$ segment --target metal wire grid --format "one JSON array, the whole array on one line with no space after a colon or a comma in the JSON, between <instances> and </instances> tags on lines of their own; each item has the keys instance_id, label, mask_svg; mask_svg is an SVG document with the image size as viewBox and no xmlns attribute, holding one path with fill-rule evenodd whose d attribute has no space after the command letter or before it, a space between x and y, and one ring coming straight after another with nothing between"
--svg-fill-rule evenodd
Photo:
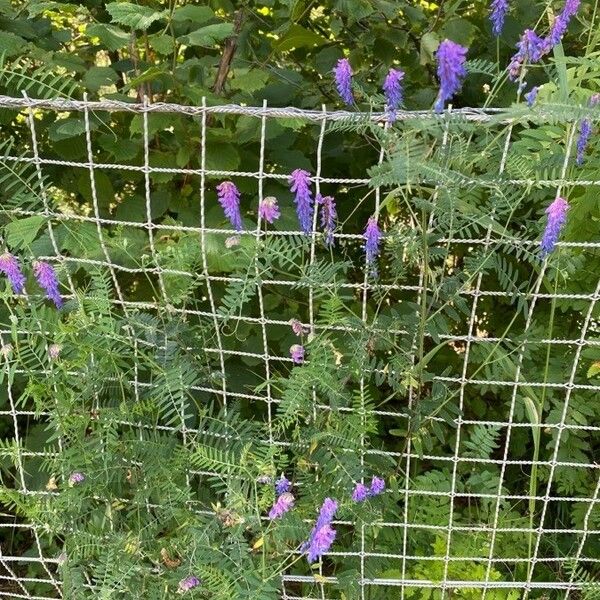
<instances>
[{"instance_id":1,"label":"metal wire grid","mask_svg":"<svg viewBox=\"0 0 600 600\"><path fill-rule=\"evenodd\" d=\"M358 116L338 111L307 111L264 107L207 106L205 99L200 107L161 104L56 100L38 100L0 96L0 108L25 109L31 136L31 156L3 156L5 162L28 162L36 169L43 209L54 254L40 258L60 264L73 262L107 268L117 296L112 301L123 310L168 308L171 312L211 319L217 347L204 349L217 356L223 374L228 358L243 356L263 361L266 383L264 395L232 391L223 377L221 387L197 386L193 389L221 396L226 409L229 398L267 403L268 434L265 444L290 445L273 437L272 426L273 412L279 402L270 384L274 362L290 362L290 357L274 355L269 350L268 325L284 325L288 322L266 316L263 287L270 285L291 286L299 283L285 280L263 280L257 288L260 316L237 315L230 318L259 328L264 353L232 351L223 346L220 330L222 315L218 312L212 284L235 281L235 277L211 275L207 259L206 236L209 232L230 235L238 232L206 227L206 177L245 177L257 180L259 202L263 199L265 179L287 179L288 175L265 169L267 119L292 117L319 125L314 182L317 193L321 184L366 185L369 179L329 178L322 173L323 148L328 123ZM409 442L405 452L369 448L361 438L358 458L362 464L368 455L386 455L404 462L408 474L412 460L429 460L453 465L449 492L415 489L408 478L404 479L402 521L375 523L379 527L402 530L401 551L388 554L367 549L366 523L360 526L360 551L352 552L331 551L330 556L357 556L360 566L359 579L360 599L365 600L369 587L384 587L404 598L410 589L440 588L444 599L452 589L479 589L484 599L490 590L520 590L525 598L533 590L553 590L566 599L582 586L575 581L534 581L535 565L543 562L600 564L600 559L584 556L584 546L600 532L590 527L591 515L600 503L600 464L558 460L562 434L568 430L600 431L600 426L567 423L568 407L574 391L598 391L600 386L575 381L583 347L600 345L600 340L589 338L595 306L600 296L600 282L588 293L541 293L545 263L532 292L527 294L530 302L523 333L528 334L537 302L542 299L575 299L589 302L578 339L527 339L527 344L571 346L576 349L567 382L522 381L520 374L526 345L520 347L514 379L502 381L466 377L472 344L496 343L500 339L476 332L477 305L482 296L503 297L508 293L481 289L483 276L480 272L473 288L460 292L472 300L467 335L441 335L444 340L464 343L464 359L461 377L437 376L435 380L459 387L459 409L463 408L466 386L505 386L511 391L510 409L505 421L488 421L458 417L455 421L457 432L453 454L446 456L415 453ZM155 247L155 234L164 230L199 233L203 270L210 311L171 307L163 279L165 275L196 277L196 273L160 267ZM256 172L221 171L206 169L208 116L212 114L239 114L260 120L260 152ZM148 113L167 112L200 117L200 165L198 169L163 168L150 166ZM90 111L130 111L142 115L144 151L143 165L100 164L95 162L90 121ZM14 582L20 591L0 592L0 597L44 599L63 595L55 567L60 559L44 555L37 527L29 523L0 522L0 529L22 528L31 531L38 556L7 556L0 551L0 564L5 570L0 579ZM151 173L173 173L195 175L200 178L199 227L166 225L152 221ZM87 162L64 161L40 157L34 115L39 110L84 112ZM115 220L101 217L95 173L112 169L132 170L144 173L145 219L141 222ZM88 170L92 197L92 215L78 215L52 211L42 171L46 165L61 165ZM140 228L147 232L153 265L136 269L113 263L105 239L105 230L114 225ZM564 389L564 401L559 423L523 423L515 420L516 398L521 387ZM53 221L85 221L95 225L104 260L62 255L56 241ZM557 439L551 461L510 459L511 432L517 428L556 429ZM507 429L501 459L468 457L460 454L461 433L465 425L491 425ZM509 494L502 489L507 467L514 465L548 467L550 475L543 495ZM500 478L496 493L463 492L457 488L457 468L463 461L476 467L491 464L500 465ZM48 454L21 449L18 419L23 416L43 419L46 415L18 408L12 390L8 385L8 410L0 410L0 417L12 420L17 450L18 490L25 495L51 494L47 491L27 489L22 459ZM593 497L551 495L556 467L586 469L598 480ZM119 285L118 272L155 274L161 302L140 302L128 300ZM420 497L450 497L450 511L447 525L435 525L409 521L409 505ZM498 522L502 501L540 501L542 509L537 527L507 527ZM336 576L324 576L321 563L318 578L282 572L284 599L310 600L310 596L297 596L297 584L310 584L323 600L335 591ZM587 503L582 528L551 528L543 526L549 502ZM493 501L495 508L492 524L469 526L454 522L455 502L460 499ZM564 185L600 185L600 181L573 181L566 178L576 128L571 124L560 179L539 181L497 179L505 185L549 187L559 196ZM536 536L532 558L494 556L498 533L527 533ZM410 554L408 540L412 532L420 530L437 531L446 536L445 556L417 556ZM452 540L455 533L490 533L488 556L452 556ZM540 544L544 534L571 534L579 538L574 557L540 557ZM486 248L538 244L535 240L494 239L492 223L482 239L450 239L442 241ZM407 568L411 561L443 561L443 581L407 578ZM453 580L449 575L451 562L468 561L485 564L484 581ZM507 565L531 562L526 581L500 581L490 579L493 565ZM371 558L391 558L400 565L400 577L368 577L367 561ZM503 112L465 109L447 113L444 144L453 115L469 120L498 123ZM369 294L374 284L365 277L363 283L344 283L340 287L361 291L362 319L366 324ZM315 323L314 285L308 285L309 322L305 324L313 333L322 329L341 330L345 327L324 327ZM47 578L17 576L12 565L23 565L40 562ZM377 285L382 289L414 292L418 298L427 289L421 274L418 285ZM299 231L262 231L260 216L255 230L241 232L255 237L299 235ZM497 177L503 175L514 125L507 121L504 151ZM34 596L27 583L51 583L53 596ZM370 412L382 418L408 418L408 412L375 409ZM428 112L400 113L400 119L438 119ZM310 249L310 263L315 262L317 219L315 211ZM560 244L569 247L600 248L600 241ZM182 427L157 426L162 430L179 432L187 443L182 407ZM71 296L77 293L68 269L63 269ZM24 210L9 210L16 218L41 213ZM136 393L148 384L138 380L136 370L132 384ZM381 190L376 189L373 213L379 213ZM361 239L360 234L335 233L339 239ZM317 402L315 396L315 411L332 409ZM435 212L428 221L430 230L435 229ZM376 114L371 118L383 123L384 115ZM413 401L411 388L408 399L409 411ZM187 477L204 472L190 470ZM366 418L364 403L358 409ZM357 409L343 407L339 410L351 412ZM0 331L2 340L11 332ZM354 525L346 521L336 522L341 525Z\"/></svg>"}]
</instances>

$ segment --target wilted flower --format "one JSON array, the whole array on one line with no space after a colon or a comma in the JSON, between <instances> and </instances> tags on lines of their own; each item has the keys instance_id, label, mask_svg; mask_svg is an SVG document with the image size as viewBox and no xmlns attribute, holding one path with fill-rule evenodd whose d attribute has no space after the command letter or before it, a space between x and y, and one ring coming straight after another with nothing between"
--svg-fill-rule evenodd
<instances>
[{"instance_id":1,"label":"wilted flower","mask_svg":"<svg viewBox=\"0 0 600 600\"><path fill-rule=\"evenodd\" d=\"M59 282L55 271L52 265L46 262L41 261L37 261L33 263L34 270L34 274L39 285L45 291L48 298L53 301L56 307L59 308L63 305L63 302L59 292Z\"/></svg>"},{"instance_id":2,"label":"wilted flower","mask_svg":"<svg viewBox=\"0 0 600 600\"><path fill-rule=\"evenodd\" d=\"M85 480L85 476L83 473L79 472L73 472L69 477L68 482L70 486L72 486L81 483Z\"/></svg>"},{"instance_id":3,"label":"wilted flower","mask_svg":"<svg viewBox=\"0 0 600 600\"><path fill-rule=\"evenodd\" d=\"M300 336L306 333L307 333L307 331L299 320L295 319L291 319L290 321L290 325L295 335Z\"/></svg>"},{"instance_id":4,"label":"wilted flower","mask_svg":"<svg viewBox=\"0 0 600 600\"><path fill-rule=\"evenodd\" d=\"M8 279L15 294L22 294L24 290L25 278L22 272L17 259L7 251L0 255L0 270Z\"/></svg>"},{"instance_id":5,"label":"wilted flower","mask_svg":"<svg viewBox=\"0 0 600 600\"><path fill-rule=\"evenodd\" d=\"M48 348L48 354L50 358L50 359L54 360L58 358L60 354L61 350L61 346L58 344L51 344Z\"/></svg>"},{"instance_id":6,"label":"wilted flower","mask_svg":"<svg viewBox=\"0 0 600 600\"><path fill-rule=\"evenodd\" d=\"M313 563L315 561L328 551L335 540L336 532L330 525L326 524L315 532L312 536L308 544L307 553L307 559L309 563Z\"/></svg>"},{"instance_id":7,"label":"wilted flower","mask_svg":"<svg viewBox=\"0 0 600 600\"><path fill-rule=\"evenodd\" d=\"M225 239L225 247L229 249L236 246L240 245L241 240L240 236L234 235L236 236L231 236Z\"/></svg>"},{"instance_id":8,"label":"wilted flower","mask_svg":"<svg viewBox=\"0 0 600 600\"><path fill-rule=\"evenodd\" d=\"M383 85L383 89L387 104L388 121L392 123L396 120L396 111L403 101L403 96L402 81L405 74L402 70L390 68Z\"/></svg>"},{"instance_id":9,"label":"wilted flower","mask_svg":"<svg viewBox=\"0 0 600 600\"><path fill-rule=\"evenodd\" d=\"M576 13L580 4L580 0L566 0L562 10L555 18L550 31L545 41L548 52L556 45L560 42L562 37L567 30L570 20Z\"/></svg>"},{"instance_id":10,"label":"wilted flower","mask_svg":"<svg viewBox=\"0 0 600 600\"><path fill-rule=\"evenodd\" d=\"M13 349L13 345L9 343L1 345L0 348L0 356L4 357L4 358L8 357L11 353Z\"/></svg>"},{"instance_id":11,"label":"wilted flower","mask_svg":"<svg viewBox=\"0 0 600 600\"><path fill-rule=\"evenodd\" d=\"M272 477L268 475L262 475L257 478L257 483L262 484L270 484L272 481Z\"/></svg>"},{"instance_id":12,"label":"wilted flower","mask_svg":"<svg viewBox=\"0 0 600 600\"><path fill-rule=\"evenodd\" d=\"M276 198L272 196L264 197L263 200L259 202L259 208L258 210L260 218L266 221L271 224L280 217L280 212Z\"/></svg>"},{"instance_id":13,"label":"wilted flower","mask_svg":"<svg viewBox=\"0 0 600 600\"><path fill-rule=\"evenodd\" d=\"M240 212L240 192L232 181L224 181L216 187L219 201L224 211L225 216L228 218L233 228L238 231L242 231L242 220Z\"/></svg>"},{"instance_id":14,"label":"wilted flower","mask_svg":"<svg viewBox=\"0 0 600 600\"><path fill-rule=\"evenodd\" d=\"M348 60L344 58L339 60L333 70L337 90L342 100L348 105L352 105L354 101L352 90L352 76L353 74L352 69Z\"/></svg>"},{"instance_id":15,"label":"wilted flower","mask_svg":"<svg viewBox=\"0 0 600 600\"><path fill-rule=\"evenodd\" d=\"M492 23L492 29L493 33L497 38L501 33L503 28L506 15L508 13L509 7L508 0L492 0L490 7L490 20Z\"/></svg>"},{"instance_id":16,"label":"wilted flower","mask_svg":"<svg viewBox=\"0 0 600 600\"><path fill-rule=\"evenodd\" d=\"M379 253L379 247L381 238L381 234L376 217L370 217L364 232L366 261L369 266L372 266L376 259Z\"/></svg>"},{"instance_id":17,"label":"wilted flower","mask_svg":"<svg viewBox=\"0 0 600 600\"><path fill-rule=\"evenodd\" d=\"M548 207L545 211L547 215L547 222L541 243L542 256L546 256L552 252L558 240L561 231L566 221L566 214L570 204L563 198L557 197Z\"/></svg>"},{"instance_id":18,"label":"wilted flower","mask_svg":"<svg viewBox=\"0 0 600 600\"><path fill-rule=\"evenodd\" d=\"M322 196L319 194L316 199L317 203L321 205L321 225L323 228L325 236L325 245L331 247L334 242L334 238L333 234L335 227L335 223L337 216L335 201L332 196Z\"/></svg>"},{"instance_id":19,"label":"wilted flower","mask_svg":"<svg viewBox=\"0 0 600 600\"><path fill-rule=\"evenodd\" d=\"M358 482L355 487L352 496L352 500L356 502L362 502L366 500L368 496L369 492L369 488L362 483Z\"/></svg>"},{"instance_id":20,"label":"wilted flower","mask_svg":"<svg viewBox=\"0 0 600 600\"><path fill-rule=\"evenodd\" d=\"M270 510L268 516L270 520L280 518L291 509L294 505L295 500L293 495L288 492L283 492L277 499Z\"/></svg>"},{"instance_id":21,"label":"wilted flower","mask_svg":"<svg viewBox=\"0 0 600 600\"><path fill-rule=\"evenodd\" d=\"M384 479L376 476L375 475L372 479L370 488L369 495L374 496L381 494L385 489L385 483Z\"/></svg>"},{"instance_id":22,"label":"wilted flower","mask_svg":"<svg viewBox=\"0 0 600 600\"><path fill-rule=\"evenodd\" d=\"M291 192L295 194L295 200L299 222L304 233L309 234L312 229L313 203L312 193L310 189L310 173L302 169L296 169L290 174Z\"/></svg>"},{"instance_id":23,"label":"wilted flower","mask_svg":"<svg viewBox=\"0 0 600 600\"><path fill-rule=\"evenodd\" d=\"M292 486L290 481L286 478L284 474L282 474L275 484L275 489L277 496L279 496L286 492L290 491Z\"/></svg>"},{"instance_id":24,"label":"wilted flower","mask_svg":"<svg viewBox=\"0 0 600 600\"><path fill-rule=\"evenodd\" d=\"M192 575L182 579L179 583L178 589L179 593L182 593L188 591L200 585L201 585L201 581L197 576Z\"/></svg>"},{"instance_id":25,"label":"wilted flower","mask_svg":"<svg viewBox=\"0 0 600 600\"><path fill-rule=\"evenodd\" d=\"M437 63L437 72L440 83L440 87L437 99L434 107L437 112L442 112L445 102L454 96L460 89L467 73L465 65L467 48L447 39L442 41L436 53Z\"/></svg>"},{"instance_id":26,"label":"wilted flower","mask_svg":"<svg viewBox=\"0 0 600 600\"><path fill-rule=\"evenodd\" d=\"M528 93L524 95L526 101L529 108L531 108L535 102L536 99L539 91L539 87L538 86L534 86Z\"/></svg>"},{"instance_id":27,"label":"wilted flower","mask_svg":"<svg viewBox=\"0 0 600 600\"><path fill-rule=\"evenodd\" d=\"M290 347L290 355L294 364L301 364L304 362L305 350L304 346L297 344L295 344Z\"/></svg>"}]
</instances>

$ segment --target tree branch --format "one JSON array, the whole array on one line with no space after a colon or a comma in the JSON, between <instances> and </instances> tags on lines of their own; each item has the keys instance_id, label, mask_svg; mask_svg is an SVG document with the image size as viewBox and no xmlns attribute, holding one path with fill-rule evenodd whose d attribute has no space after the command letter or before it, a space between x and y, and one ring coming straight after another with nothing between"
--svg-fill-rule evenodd
<instances>
[{"instance_id":1,"label":"tree branch","mask_svg":"<svg viewBox=\"0 0 600 600\"><path fill-rule=\"evenodd\" d=\"M240 8L235 14L233 33L226 41L219 65L213 89L216 94L221 94L223 90L231 65L237 45L237 40L243 24L244 14L243 8Z\"/></svg>"}]
</instances>

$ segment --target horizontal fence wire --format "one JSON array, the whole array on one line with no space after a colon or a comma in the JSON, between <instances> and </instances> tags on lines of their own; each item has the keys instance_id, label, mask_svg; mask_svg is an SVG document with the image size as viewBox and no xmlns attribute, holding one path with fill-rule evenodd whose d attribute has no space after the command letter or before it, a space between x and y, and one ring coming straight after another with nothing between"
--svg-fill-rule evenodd
<instances>
[{"instance_id":1,"label":"horizontal fence wire","mask_svg":"<svg viewBox=\"0 0 600 600\"><path fill-rule=\"evenodd\" d=\"M368 326L368 316L378 293L406 294L413 302L434 291L422 276L404 285L369 279L330 284L288 277L260 279L257 288L259 314L225 314L219 310L217 288L244 281L238 277L213 273L207 255L208 235L217 236L221 244L233 235L258 241L271 237L289 239L303 235L301 230L249 229L241 232L207 225L206 215L211 208L207 193L216 178L243 178L255 181L260 200L269 181L287 183L290 174L278 172L266 160L268 120L291 119L317 127L315 154L316 172L310 177L318 193L322 184L369 188L370 177L328 177L323 158L329 124L367 121L386 127L387 114L289 108L216 105L187 106L163 103L19 98L0 96L0 109L12 111L28 121L30 137L25 147L9 146L0 163L10 166L23 165L35 169L42 205L31 209L6 206L0 211L9 220L41 215L46 218L53 252L37 257L63 269L69 279L63 297L76 300L80 296L69 274L82 265L107 272L115 290L109 306L128 314L138 310L206 320L215 342L200 349L215 358L224 376L230 361L249 360L262 367L266 383L260 392L240 391L223 376L220 381L190 387L193 391L221 398L225 411L235 402L264 403L269 435L259 441L267 446L298 447L298 443L275 439L271 426L282 400L270 382L280 366L291 365L291 357L275 350L271 338L276 330L290 325L265 309L265 298L270 289L302 290L309 308L302 325L314 333L340 332L359 333ZM405 477L396 521L366 521L356 528L360 536L357 551L339 552L334 547L328 556L357 559L356 583L362 600L369 597L369 589L387 589L390 598L414 598L413 590L441 590L441 599L452 598L452 590L476 590L484 598L510 598L494 595L499 589L516 591L524 597L537 592L568 599L573 592L600 586L565 577L563 581L536 580L536 564L595 565L600 558L585 555L590 544L599 544L600 463L561 457L561 441L572 432L586 432L598 439L599 425L569 420L569 403L580 393L598 394L600 386L581 380L581 353L600 346L600 329L594 314L600 291L596 281L586 282L585 292L549 290L540 277L532 290L505 291L485 288L482 276L456 294L469 303L469 320L457 334L440 334L436 341L460 348L463 363L460 376L437 372L432 381L453 391L458 399L459 415L448 419L433 415L429 419L455 435L453 447L447 455L430 454L409 443L401 450L369 446L364 436L355 448L344 448L363 465L368 457L389 457L408 474L423 462L447 466L451 474L443 491L421 488L418 478ZM429 111L398 111L399 128L411 121L438 122L445 128L444 145L453 123L474 122L503 132L504 155L496 173L481 180L464 178L463 187L548 189L551 195L573 186L600 186L600 179L573 179L567 168L574 143L574 126L567 142L560 176L551 180L506 177L505 162L516 126L534 118L522 110L463 108L438 115ZM0 531L21 530L31 533L33 555L6 554L7 543L0 541L0 597L48 600L65 597L58 567L62 558L44 552L44 528L38 524L23 522L9 512L1 512ZM216 116L241 117L258 120L260 152L254 171L207 169L209 119ZM181 115L195 119L193 126L199 134L199 168L171 168L151 165L148 116L159 113ZM91 119L102 112L141 114L144 155L141 164L98 163ZM7 383L7 405L0 410L0 419L9 424L17 492L25 496L53 496L57 491L30 488L26 475L27 460L51 458L52 452L28 449L23 440L25 423L44 423L50 414L20 403L11 383ZM159 222L152 215L152 175L174 174L198 178L198 219L195 225ZM40 153L39 116L47 112L84 114L86 160L63 160ZM97 176L107 170L142 174L143 214L133 221L108 217L100 209ZM549 301L582 301L582 328L572 339L560 339L530 331L538 304ZM88 171L91 199L89 211L78 213L52 201L53 189L47 185L45 169L59 166ZM314 575L302 575L292 571L281 573L282 598L290 600L334 599L339 581L320 561ZM573 350L567 379L560 381L530 380L521 373L525 350L548 348ZM517 335L499 337L477 328L481 301L525 302L523 325ZM156 246L159 236L178 233L197 234L201 249L200 270L163 268ZM354 326L318 323L315 310L318 294L332 287L359 296L362 313ZM517 369L501 379L469 374L469 356L479 348L501 343L514 345ZM540 240L501 235L490 225L481 237L439 237L438 244L507 251L536 250ZM149 259L133 267L115 261L108 234L116 226L141 231L148 237ZM55 240L59 224L82 223L94 226L101 256L93 258L63 252ZM562 402L552 420L526 421L516 414L517 395L530 389L561 394ZM410 430L414 399L411 387L405 403L395 407L331 407L314 399L314 410L371 415ZM505 419L497 420L464 417L467 392L492 389L507 396ZM549 461L515 455L512 438L518 430L554 433L556 442ZM506 432L495 458L465 455L462 441L472 427L493 427ZM188 278L203 283L206 290L201 309L172 304L165 282L168 277ZM548 470L548 480L539 493L515 493L505 487L506 468L526 469L534 466ZM582 469L597 484L589 494L559 493L554 486L557 469ZM458 468L465 464L481 474L490 466L497 466L501 475L495 487L484 493L470 491L459 483ZM583 526L552 527L544 521L551 502L584 506ZM531 526L510 526L498 517L505 502L526 503L534 501L541 509ZM262 351L230 349L222 327L231 322L255 328ZM441 498L449 501L448 522L433 524L410 519L422 498ZM151 301L130 299L119 278L122 274L143 275L156 282L157 296ZM442 556L418 555L411 551L411 535L418 531L432 531L444 539ZM499 537L511 534L533 535L531 556L498 556ZM490 502L493 516L486 525L462 522L456 513L459 502ZM460 535L491 534L485 555L453 555L453 541ZM368 543L370 528L400 530L396 552L377 552L377 543ZM545 535L573 535L573 547L567 555L543 555ZM483 575L473 580L453 578L453 563L483 564ZM196 434L207 433L187 427L156 424L157 430L176 434L184 445L191 445ZM506 573L522 562L530 565L527 578L499 580L491 575L497 565ZM440 578L414 578L414 563L440 563ZM558 242L558 248L597 252L600 239ZM385 576L372 576L371 560L384 558L396 566ZM363 233L339 230L333 233L335 240L361 245ZM14 334L25 339L34 332L17 327L0 329L3 344ZM309 266L317 260L316 212L310 241ZM141 381L136 371L128 383L137 393L154 384ZM372 214L381 212L383 188L374 189ZM406 329L374 330L374 334L403 336L412 334ZM152 343L130 331L136 350ZM48 583L46 595L35 595L30 584ZM199 514L214 514L199 502L191 501L192 509ZM212 476L213 472L190 468L185 476ZM552 119L552 111L538 110L534 120ZM435 209L430 215L429 232L436 229ZM142 431L150 425L122 420ZM40 378L51 376L52 369L35 371ZM355 527L354 521L338 520L333 524ZM32 563L41 566L32 577L27 569ZM11 377L32 373L12 368ZM85 375L74 370L67 374L75 378ZM2 367L9 373L10 365L6 356ZM3 581L11 583L10 591L3 591ZM437 195L442 185L433 181ZM383 149L378 154L380 165L384 157Z\"/></svg>"}]
</instances>

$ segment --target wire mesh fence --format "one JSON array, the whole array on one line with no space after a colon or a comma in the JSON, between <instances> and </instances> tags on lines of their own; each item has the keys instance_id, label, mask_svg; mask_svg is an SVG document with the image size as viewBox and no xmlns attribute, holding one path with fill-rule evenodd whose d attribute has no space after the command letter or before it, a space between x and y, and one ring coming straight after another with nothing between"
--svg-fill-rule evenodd
<instances>
[{"instance_id":1,"label":"wire mesh fence","mask_svg":"<svg viewBox=\"0 0 600 600\"><path fill-rule=\"evenodd\" d=\"M233 404L254 407L252 417L266 423L264 446L288 449L302 442L282 436L275 420L283 402L274 375L291 368L293 361L285 350L290 315L271 310L274 296L294 295L293 310L309 335L357 333L376 326L374 316L382 306L406 305L407 328L370 329L370 334L408 340L407 372L414 373L422 362L411 317L432 293L434 283L427 268L408 269L402 279L383 270L372 278L362 253L364 223L354 223L349 205L334 234L334 250L323 249L316 210L311 234L305 237L291 218L267 229L256 215L259 203L275 189L283 210L293 213L292 201L283 200L290 173L278 170L279 147L271 147L272 129L283 123L305 133L315 171L311 178L316 194L334 189L339 203L357 201L373 215L390 208L389 185L371 186L372 176L346 177L329 173L329 136L344 136L347 144L363 144L375 167L383 165L387 151L365 141L359 130L367 122L386 128L386 115L260 107L156 104L0 97L0 109L27 126L28 140L4 146L3 167L25 179L36 202L7 204L1 210L10 225L24 223L48 234L34 257L52 263L63 276L63 296L70 301L81 298L77 269L102 271L110 277L111 306L127 315L142 311L203 325L208 331L203 350L211 359L216 376L190 387L199 399L218 398L225 414ZM578 438L597 448L599 426L582 407L595 401L600 385L587 375L594 349L600 346L597 317L600 282L593 276L574 285L557 277L548 284L549 260L543 260L528 286L500 285L487 269L478 269L451 294L464 313L450 328L430 334L431 347L452 348L454 363L431 374L429 389L443 388L455 410L450 417L434 405L424 420L449 443L441 446L423 444L417 385L406 385L406 396L371 404L364 401L365 389L387 385L377 365L360 376L358 404L332 406L315 393L312 409L376 419L381 429L404 432L405 442L389 436L374 444L363 434L349 452L360 467L383 460L394 463L397 482L390 490L390 509L371 520L340 519L337 526L355 530L352 545L331 550L311 573L293 566L281 572L281 596L289 599L338 598L343 583L359 598L428 598L433 589L443 598L577 597L599 586L578 576L578 566L594 574L600 561L600 466L576 445ZM551 200L578 186L600 186L592 172L571 169L577 129L574 122L556 123L557 156L546 178L507 168L516 132L527 128L514 111L460 109L437 115L427 112L399 113L396 128L439 129L439 153L448 156L470 142L467 123L486 129L499 151L497 163L480 156L484 178L463 175L448 184L433 172L419 182L432 190L432 205L424 226L434 248L443 249L448 273L461 267L451 258L477 253L517 260L536 253L540 238L513 221L509 228L498 219L489 197L505 192L521 199L538 192ZM2 516L0 597L45 598L65 597L59 567L64 558L47 544L45 528L6 511ZM47 422L48 412L39 410L17 381L21 372L6 352L3 357L6 400L0 413L9 430L3 458L11 458L12 487L22 496L46 496L61 493L30 475L38 463L63 450L63 439L51 450L27 444L28 431ZM243 120L242 134L257 142L256 168L251 171L226 170L212 153L226 152L210 134L215 118ZM239 276L236 249L270 239L303 246L302 269L259 271L258 263L247 264L247 277ZM162 126L159 115L178 115L197 148L197 164L182 167L157 159L155 134ZM143 155L128 158L123 140L120 161L101 162L98 149L115 115L133 114L143 143ZM85 146L85 159L69 160L41 149L39 128L46 114L60 114ZM245 227L242 232L223 225L214 193L215 185L226 178L241 182ZM162 198L155 192L163 176L180 176L187 189L186 224L157 210ZM475 228L452 227L446 196L448 186L479 194ZM83 211L46 176L48 168L78 171L89 203ZM331 289L355 302L357 321L324 321L319 314ZM156 422L153 427L173 434L183 446L193 447L199 433L183 404L176 406L181 422ZM329 280L315 276L315 268L339 251L350 257L349 276L333 272ZM559 242L557 248L596 255L600 246L597 236ZM227 307L228 288L236 294L252 274L254 303ZM2 346L36 332L22 330L19 322L3 319ZM499 346L508 348L509 361L490 369L480 356ZM119 213L119 199L134 185L141 199L129 213ZM196 261L170 260L190 239L200 251ZM390 228L390 253L404 253L411 244L409 221L397 246ZM487 316L502 310L513 325L507 332L493 329ZM561 367L553 378L533 367L532 354ZM127 235L143 239L144 254L132 256L122 242ZM179 299L181 280L201 285L193 301ZM131 382L137 400L151 384L132 369ZM419 553L413 539L430 534L435 551ZM332 565L348 559L354 578L351 584ZM64 235L75 224L82 240L66 249ZM481 432L493 432L489 453L477 447ZM489 418L481 403L496 402L502 418ZM190 466L186 480L201 481L211 474ZM132 328L126 335L136 349L148 341ZM107 189L107 174L122 174L121 189ZM407 166L402 187L409 196L415 183ZM16 531L27 531L27 549L14 543ZM569 337L554 337L559 322L568 322ZM52 375L52 361L38 367L39 378ZM193 501L197 513L214 514L207 503ZM541 397L547 408L532 413L527 406ZM555 518L577 506L577 519ZM530 487L531 472L543 473L535 488ZM124 417L124 421L141 430L149 425ZM534 438L537 455L523 453ZM473 507L482 514L480 520L468 516ZM568 486L570 475L586 483ZM141 279L150 292L138 294ZM556 327L547 328L550 311Z\"/></svg>"}]
</instances>

